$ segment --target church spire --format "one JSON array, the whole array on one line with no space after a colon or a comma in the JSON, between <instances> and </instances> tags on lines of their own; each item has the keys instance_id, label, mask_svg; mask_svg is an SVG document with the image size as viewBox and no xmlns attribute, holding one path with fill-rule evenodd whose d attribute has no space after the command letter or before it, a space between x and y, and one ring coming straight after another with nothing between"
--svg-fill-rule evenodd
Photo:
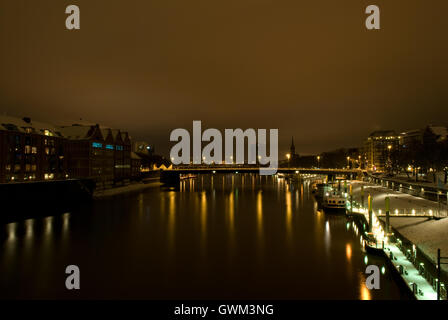
<instances>
[{"instance_id":1,"label":"church spire","mask_svg":"<svg viewBox=\"0 0 448 320\"><path fill-rule=\"evenodd\" d=\"M296 154L295 151L294 140L292 136L291 146L290 147L290 151L291 157L295 155Z\"/></svg>"}]
</instances>

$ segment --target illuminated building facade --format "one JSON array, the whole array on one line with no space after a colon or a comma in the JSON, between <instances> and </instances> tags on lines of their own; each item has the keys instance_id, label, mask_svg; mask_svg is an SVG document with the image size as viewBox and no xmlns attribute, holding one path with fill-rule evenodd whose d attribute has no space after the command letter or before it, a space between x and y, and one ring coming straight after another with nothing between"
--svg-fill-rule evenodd
<instances>
[{"instance_id":1,"label":"illuminated building facade","mask_svg":"<svg viewBox=\"0 0 448 320\"><path fill-rule=\"evenodd\" d=\"M374 171L385 171L390 157L390 153L394 150L399 146L400 137L392 130L385 130L381 131L375 131L371 133L367 139L364 144L364 152L366 161L367 169Z\"/></svg>"},{"instance_id":2,"label":"illuminated building facade","mask_svg":"<svg viewBox=\"0 0 448 320\"><path fill-rule=\"evenodd\" d=\"M22 119L8 116L0 116L0 183L4 183L20 181L37 181L63 179L67 178L67 162L64 138L55 126L44 123L31 121L31 119L26 117Z\"/></svg>"},{"instance_id":3,"label":"illuminated building facade","mask_svg":"<svg viewBox=\"0 0 448 320\"><path fill-rule=\"evenodd\" d=\"M0 183L61 180L73 178L85 178L94 179L98 188L107 188L113 185L127 184L131 178L131 140L127 132L122 132L116 129L103 128L96 124L76 124L68 126L55 126L33 121L29 118L19 118L7 116L0 116Z\"/></svg>"},{"instance_id":4,"label":"illuminated building facade","mask_svg":"<svg viewBox=\"0 0 448 320\"><path fill-rule=\"evenodd\" d=\"M113 185L120 185L129 183L131 175L130 147L131 143L127 132L122 132L118 129L102 128L98 125L80 125L76 124L71 126L60 127L60 130L67 139L69 159L69 166L72 177L81 178L91 178L95 179L98 188L107 188Z\"/></svg>"}]
</instances>

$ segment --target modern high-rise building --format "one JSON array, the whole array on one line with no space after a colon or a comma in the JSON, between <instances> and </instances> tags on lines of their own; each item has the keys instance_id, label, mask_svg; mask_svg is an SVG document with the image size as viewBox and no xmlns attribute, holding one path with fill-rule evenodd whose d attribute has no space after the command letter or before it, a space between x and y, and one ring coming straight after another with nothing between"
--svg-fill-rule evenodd
<instances>
[{"instance_id":1,"label":"modern high-rise building","mask_svg":"<svg viewBox=\"0 0 448 320\"><path fill-rule=\"evenodd\" d=\"M385 171L392 151L399 147L400 136L396 132L392 130L384 130L380 131L375 131L371 133L367 139L364 144L364 154L366 162L366 166L368 170L377 171Z\"/></svg>"}]
</instances>

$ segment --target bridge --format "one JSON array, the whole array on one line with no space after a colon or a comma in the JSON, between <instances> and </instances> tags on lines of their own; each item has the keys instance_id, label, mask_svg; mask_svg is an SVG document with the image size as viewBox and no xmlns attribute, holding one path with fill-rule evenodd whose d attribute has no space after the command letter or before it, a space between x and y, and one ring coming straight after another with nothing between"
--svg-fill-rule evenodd
<instances>
[{"instance_id":1,"label":"bridge","mask_svg":"<svg viewBox=\"0 0 448 320\"><path fill-rule=\"evenodd\" d=\"M226 174L249 173L259 174L261 170L266 170L269 168L264 167L241 165L187 165L183 166L175 166L169 169L161 171L161 181L167 183L175 183L179 181L180 175L191 174L219 174L217 173ZM325 168L310 168L288 167L282 167L277 169L277 173L288 174L312 174L333 176L342 175L348 179L353 179L365 173L359 169L347 169Z\"/></svg>"}]
</instances>

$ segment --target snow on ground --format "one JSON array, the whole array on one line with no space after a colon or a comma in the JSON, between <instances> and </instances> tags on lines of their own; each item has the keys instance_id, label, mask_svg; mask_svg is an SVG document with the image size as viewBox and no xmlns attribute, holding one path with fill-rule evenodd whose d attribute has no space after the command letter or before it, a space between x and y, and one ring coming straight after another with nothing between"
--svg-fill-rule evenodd
<instances>
[{"instance_id":1,"label":"snow on ground","mask_svg":"<svg viewBox=\"0 0 448 320\"><path fill-rule=\"evenodd\" d=\"M385 199L388 195L390 199L390 209L393 214L396 208L401 212L405 209L409 211L413 209L417 212L422 211L429 212L430 209L435 215L439 207L437 202L414 196L396 191L380 186L369 183L358 181L352 182L353 190L353 200L357 202L361 202L361 185L364 185L364 205L367 206L368 196L371 195L373 200L373 209L375 212L380 209L384 212L385 210ZM439 208L446 210L445 206Z\"/></svg>"},{"instance_id":2,"label":"snow on ground","mask_svg":"<svg viewBox=\"0 0 448 320\"><path fill-rule=\"evenodd\" d=\"M412 177L408 178L407 176L403 175L396 175L398 176L390 177L386 177L382 178L382 179L399 183L404 183L411 184L415 186L427 188L425 187L431 187L440 189L444 190L448 190L448 184L444 184L443 182L444 180L444 176L440 175L436 176L436 179L434 183L431 176L430 180L432 181L425 180L421 180L421 178L420 177L418 182L416 182L414 177ZM438 180L442 181L439 184Z\"/></svg>"},{"instance_id":3,"label":"snow on ground","mask_svg":"<svg viewBox=\"0 0 448 320\"><path fill-rule=\"evenodd\" d=\"M437 259L437 249L440 248L442 256L448 256L448 218L437 220L421 217L394 217L391 214L390 222L392 227L414 244L436 263ZM353 188L353 196L354 200L359 202L361 198L361 185L364 185L364 202L367 207L367 198L370 192L373 198L373 210L376 211L380 209L385 210L385 197L389 195L390 201L390 209L392 213L397 209L433 210L435 213L438 208L437 202L432 201L418 197L392 190L379 186L359 181L352 182ZM448 272L448 265L444 265L443 269Z\"/></svg>"},{"instance_id":4,"label":"snow on ground","mask_svg":"<svg viewBox=\"0 0 448 320\"><path fill-rule=\"evenodd\" d=\"M412 242L430 258L435 264L437 261L437 249L440 248L442 256L448 256L448 218L438 220L423 218L417 218L391 217L390 222L393 228L406 238ZM448 266L443 264L442 268L448 272Z\"/></svg>"}]
</instances>

